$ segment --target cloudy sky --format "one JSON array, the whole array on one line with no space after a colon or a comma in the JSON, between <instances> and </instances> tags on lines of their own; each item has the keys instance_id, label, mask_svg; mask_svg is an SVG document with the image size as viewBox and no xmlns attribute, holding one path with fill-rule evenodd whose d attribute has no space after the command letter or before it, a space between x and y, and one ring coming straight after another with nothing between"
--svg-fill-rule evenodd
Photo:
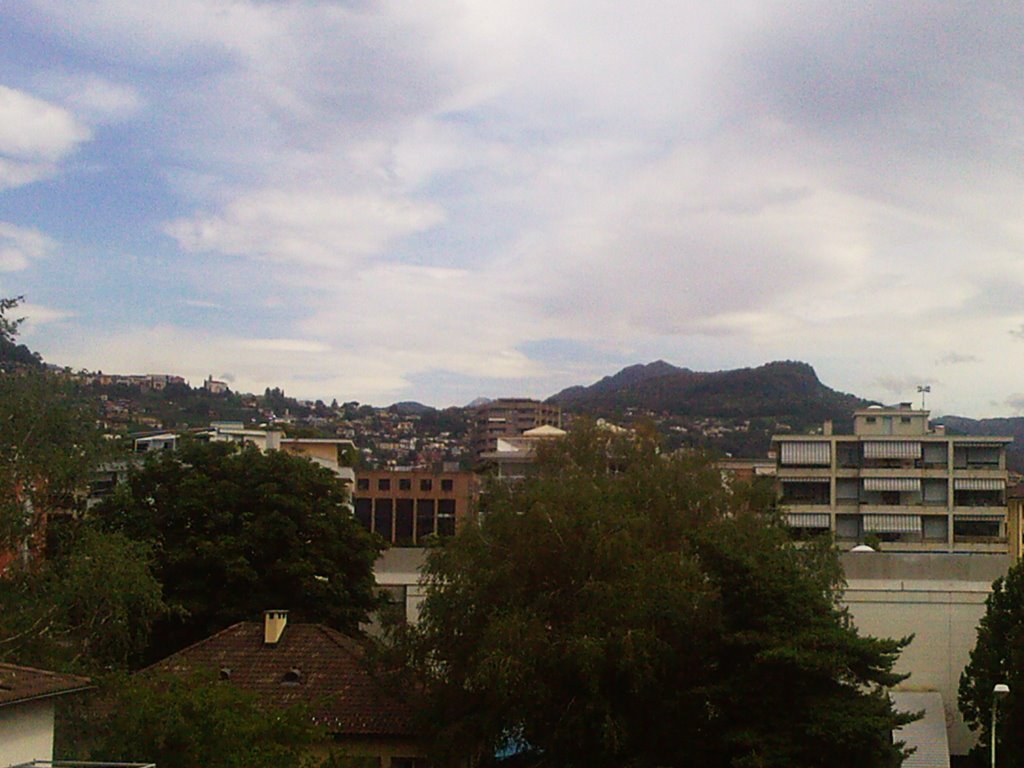
<instances>
[{"instance_id":1,"label":"cloudy sky","mask_svg":"<svg viewBox=\"0 0 1024 768\"><path fill-rule=\"evenodd\" d=\"M280 385L291 395L384 404L407 398L442 406L507 393L541 396L658 357L698 370L752 366L776 359L804 359L832 387L889 402L916 397L916 384L931 383L934 410L977 417L1024 412L1024 12L1019 4L907 2L722 3L489 0L274 2L270 0L22 0L0 6L0 296L26 295L24 340L51 362L113 372L174 372L197 384L210 373L245 391Z\"/></svg>"}]
</instances>

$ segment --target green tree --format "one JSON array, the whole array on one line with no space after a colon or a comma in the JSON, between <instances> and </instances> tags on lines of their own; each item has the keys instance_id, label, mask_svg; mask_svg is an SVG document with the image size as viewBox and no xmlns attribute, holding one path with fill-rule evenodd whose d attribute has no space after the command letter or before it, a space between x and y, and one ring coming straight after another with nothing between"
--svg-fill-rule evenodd
<instances>
[{"instance_id":1,"label":"green tree","mask_svg":"<svg viewBox=\"0 0 1024 768\"><path fill-rule=\"evenodd\" d=\"M455 538L430 553L426 569L428 592L419 623L397 641L422 683L424 719L433 726L435 757L443 763L484 760L510 746L527 750L526 761L549 766L897 766L903 756L891 739L892 728L913 718L894 711L885 689L903 678L891 670L906 641L861 637L838 602L841 573L835 552L823 545L792 545L769 500L754 488L724 488L719 473L698 456L661 456L653 438L620 439L594 429L582 429L541 452L537 476L518 486L492 484L480 522L466 524Z\"/></svg>"},{"instance_id":2,"label":"green tree","mask_svg":"<svg viewBox=\"0 0 1024 768\"><path fill-rule=\"evenodd\" d=\"M1005 576L996 579L986 600L986 611L978 626L976 643L960 679L958 701L965 723L979 733L979 743L972 753L978 765L987 765L993 700L993 688L998 683L1008 684L1011 693L998 704L998 765L1019 765L1024 759L1024 564L1016 563Z\"/></svg>"},{"instance_id":3,"label":"green tree","mask_svg":"<svg viewBox=\"0 0 1024 768\"><path fill-rule=\"evenodd\" d=\"M4 620L0 624L0 660L68 671L92 673L128 667L146 647L153 622L165 612L160 585L151 572L149 547L117 533L104 533L80 526L58 556L44 560L15 564L0 581L0 604L4 609Z\"/></svg>"},{"instance_id":4,"label":"green tree","mask_svg":"<svg viewBox=\"0 0 1024 768\"><path fill-rule=\"evenodd\" d=\"M106 678L98 695L69 709L61 733L65 734L65 741L56 745L61 760L153 761L163 768L276 768L318 764L309 754L310 747L326 737L322 729L314 725L305 708L271 709L263 705L257 695L216 679L214 671L184 677L166 673L148 672L131 676L119 675Z\"/></svg>"},{"instance_id":5,"label":"green tree","mask_svg":"<svg viewBox=\"0 0 1024 768\"><path fill-rule=\"evenodd\" d=\"M345 488L331 472L303 458L280 452L261 453L252 447L241 450L229 443L195 443L152 457L93 512L101 525L153 546L157 576L164 588L165 599L181 616L160 623L149 656L156 659L240 620L256 618L267 608L289 608L298 619L324 622L343 631L354 632L376 604L372 568L379 551L379 542L359 526L348 508Z\"/></svg>"},{"instance_id":6,"label":"green tree","mask_svg":"<svg viewBox=\"0 0 1024 768\"><path fill-rule=\"evenodd\" d=\"M48 513L75 507L76 493L84 487L90 472L104 453L93 410L71 383L41 367L37 359L28 365L6 356L0 363L0 554L0 563L31 542L41 541ZM8 316L21 300L0 298L0 347L13 345L20 321Z\"/></svg>"}]
</instances>

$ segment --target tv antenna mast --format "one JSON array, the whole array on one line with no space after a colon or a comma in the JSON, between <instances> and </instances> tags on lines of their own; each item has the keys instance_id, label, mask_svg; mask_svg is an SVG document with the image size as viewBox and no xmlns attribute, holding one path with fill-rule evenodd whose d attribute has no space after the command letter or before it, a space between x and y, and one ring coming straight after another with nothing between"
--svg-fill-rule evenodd
<instances>
[{"instance_id":1,"label":"tv antenna mast","mask_svg":"<svg viewBox=\"0 0 1024 768\"><path fill-rule=\"evenodd\" d=\"M917 391L921 396L921 409L925 411L926 394L931 392L931 388L930 385L917 385Z\"/></svg>"}]
</instances>

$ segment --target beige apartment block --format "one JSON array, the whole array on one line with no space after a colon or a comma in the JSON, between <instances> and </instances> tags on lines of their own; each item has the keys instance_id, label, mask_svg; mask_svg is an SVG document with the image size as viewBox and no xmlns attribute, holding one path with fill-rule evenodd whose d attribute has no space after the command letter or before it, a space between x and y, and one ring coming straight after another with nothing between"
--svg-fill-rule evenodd
<instances>
[{"instance_id":1,"label":"beige apartment block","mask_svg":"<svg viewBox=\"0 0 1024 768\"><path fill-rule=\"evenodd\" d=\"M557 406L526 398L501 398L475 408L473 419L473 432L472 436L474 455L478 460L483 453L498 451L498 440L502 438L513 438L521 436L525 432L542 426L561 427L561 408Z\"/></svg>"},{"instance_id":2,"label":"beige apartment block","mask_svg":"<svg viewBox=\"0 0 1024 768\"><path fill-rule=\"evenodd\" d=\"M853 435L835 435L828 421L819 435L774 435L777 484L788 524L803 536L830 530L840 548L847 549L869 541L885 552L923 552L1008 553L1006 447L1014 438L1003 436L952 436L930 425L928 412L904 403L896 407L874 406L855 412Z\"/></svg>"}]
</instances>

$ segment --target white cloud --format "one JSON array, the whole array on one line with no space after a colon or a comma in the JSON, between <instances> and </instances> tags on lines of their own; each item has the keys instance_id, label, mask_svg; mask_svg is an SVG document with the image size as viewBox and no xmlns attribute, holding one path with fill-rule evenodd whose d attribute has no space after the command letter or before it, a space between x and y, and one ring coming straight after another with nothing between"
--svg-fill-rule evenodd
<instances>
[{"instance_id":1,"label":"white cloud","mask_svg":"<svg viewBox=\"0 0 1024 768\"><path fill-rule=\"evenodd\" d=\"M114 82L93 73L67 72L40 72L33 81L37 88L55 100L59 101L74 113L77 119L92 125L112 123L129 119L137 115L146 105L136 89L130 85Z\"/></svg>"},{"instance_id":2,"label":"white cloud","mask_svg":"<svg viewBox=\"0 0 1024 768\"><path fill-rule=\"evenodd\" d=\"M392 391L433 370L460 377L536 380L556 369L520 351L552 337L618 354L647 350L687 365L756 364L772 357L808 359L832 385L867 395L886 394L881 373L943 369L944 404L1002 402L1013 388L1019 288L1024 284L1024 225L1015 207L1024 193L1017 142L1024 120L1014 53L1021 17L988 8L965 26L943 5L909 11L903 6L753 2L717 6L596 2L280 3L204 0L150 6L119 0L75 4L34 0L47 30L92 66L116 52L120 82L73 72L33 80L52 101L37 135L17 128L17 148L0 126L0 188L52 174L93 125L136 117L148 127L146 162L173 179L175 198L159 210L192 211L165 224L203 297L216 285L247 286L244 297L218 293L219 320L238 329L210 339L223 363L192 343L173 348L193 369L239 371L240 378L307 387L361 381L362 394ZM294 307L281 328L250 330L240 318L255 294L268 312ZM150 360L142 329L128 335L125 349ZM185 330L155 329L148 341L180 340ZM0 261L12 269L31 260L21 249ZM130 363L112 337L102 354ZM160 282L148 276L131 287L141 294ZM986 360L984 382L970 364L969 359Z\"/></svg>"},{"instance_id":3,"label":"white cloud","mask_svg":"<svg viewBox=\"0 0 1024 768\"><path fill-rule=\"evenodd\" d=\"M0 191L24 185L51 175L56 172L56 164L74 150L77 145L90 138L90 131L65 109L16 89L0 85Z\"/></svg>"},{"instance_id":4,"label":"white cloud","mask_svg":"<svg viewBox=\"0 0 1024 768\"><path fill-rule=\"evenodd\" d=\"M56 242L43 233L35 229L16 226L10 223L0 222L0 272L11 272L20 271L28 268L33 261L44 259L53 254L57 247Z\"/></svg>"},{"instance_id":5,"label":"white cloud","mask_svg":"<svg viewBox=\"0 0 1024 768\"><path fill-rule=\"evenodd\" d=\"M171 372L185 376L195 387L214 371L230 371L234 379L232 389L260 392L268 386L280 386L289 394L300 397L320 397L327 393L353 393L357 399L380 402L396 395L410 384L394 362L363 357L344 349L335 349L329 357L309 345L301 349L282 352L276 343L263 348L249 346L253 339L166 325L146 328L137 327L120 331L100 330L91 336L88 349L84 349L67 329L54 331L40 348L44 358L75 368L121 372Z\"/></svg>"},{"instance_id":6,"label":"white cloud","mask_svg":"<svg viewBox=\"0 0 1024 768\"><path fill-rule=\"evenodd\" d=\"M25 335L30 337L40 326L60 322L75 317L75 313L67 310L41 305L29 302L25 302L18 305L17 315L24 318L24 324L20 329Z\"/></svg>"},{"instance_id":7,"label":"white cloud","mask_svg":"<svg viewBox=\"0 0 1024 768\"><path fill-rule=\"evenodd\" d=\"M297 339L249 339L240 343L243 348L262 352L287 353L312 353L316 354L330 352L330 347L325 344L309 340Z\"/></svg>"},{"instance_id":8,"label":"white cloud","mask_svg":"<svg viewBox=\"0 0 1024 768\"><path fill-rule=\"evenodd\" d=\"M398 239L430 228L444 220L443 211L436 205L369 194L359 195L341 195L327 192L268 190L231 200L220 215L200 215L191 219L180 219L167 224L166 231L188 250L250 257L270 261L342 268L355 259L376 254Z\"/></svg>"},{"instance_id":9,"label":"white cloud","mask_svg":"<svg viewBox=\"0 0 1024 768\"><path fill-rule=\"evenodd\" d=\"M90 136L89 130L78 122L67 110L10 87L0 85L0 153L14 159L54 161L61 159Z\"/></svg>"}]
</instances>

